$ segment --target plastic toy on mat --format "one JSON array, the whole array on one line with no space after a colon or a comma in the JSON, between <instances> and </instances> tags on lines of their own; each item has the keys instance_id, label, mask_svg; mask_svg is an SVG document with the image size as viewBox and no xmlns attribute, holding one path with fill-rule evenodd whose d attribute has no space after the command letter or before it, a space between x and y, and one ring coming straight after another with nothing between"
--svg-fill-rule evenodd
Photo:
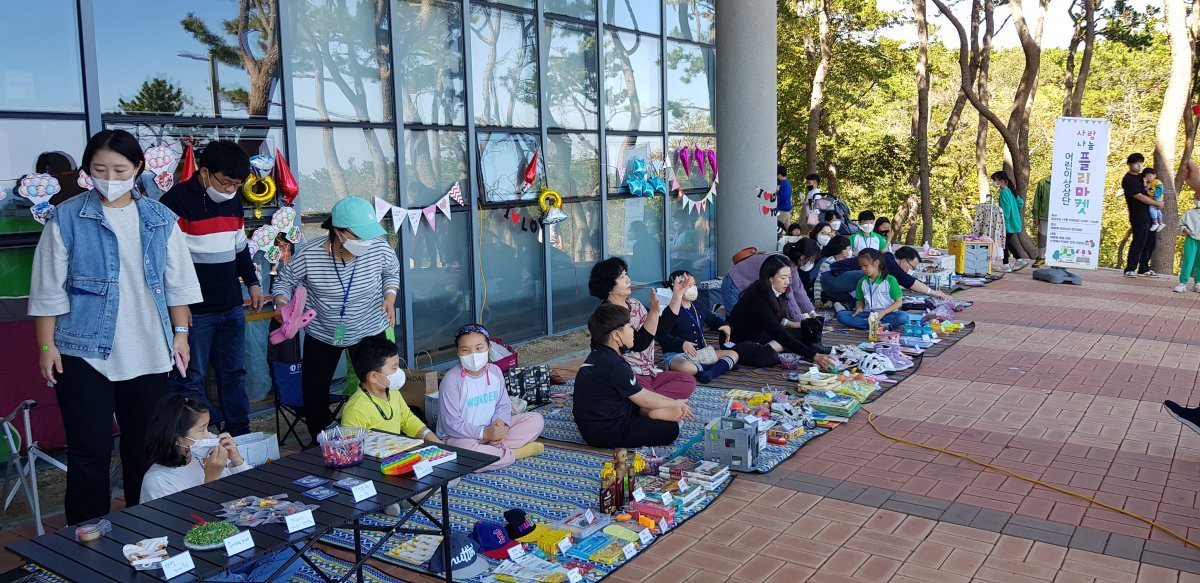
<instances>
[{"instance_id":1,"label":"plastic toy on mat","mask_svg":"<svg viewBox=\"0 0 1200 583\"><path fill-rule=\"evenodd\" d=\"M759 454L759 423L738 417L722 417L711 421L705 430L705 458L728 466L732 470L751 472Z\"/></svg>"},{"instance_id":2,"label":"plastic toy on mat","mask_svg":"<svg viewBox=\"0 0 1200 583\"><path fill-rule=\"evenodd\" d=\"M953 333L963 329L963 324L947 320L935 320L929 325L934 331L946 333Z\"/></svg>"},{"instance_id":3,"label":"plastic toy on mat","mask_svg":"<svg viewBox=\"0 0 1200 583\"><path fill-rule=\"evenodd\" d=\"M925 337L932 337L933 333L932 329L928 323L924 321L924 315L910 314L909 321L904 328L904 336L920 338Z\"/></svg>"}]
</instances>

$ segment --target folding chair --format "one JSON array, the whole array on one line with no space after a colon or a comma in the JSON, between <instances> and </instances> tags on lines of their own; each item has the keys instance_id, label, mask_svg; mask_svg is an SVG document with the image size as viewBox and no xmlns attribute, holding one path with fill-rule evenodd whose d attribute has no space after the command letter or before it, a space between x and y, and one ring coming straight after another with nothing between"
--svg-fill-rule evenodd
<instances>
[{"instance_id":1,"label":"folding chair","mask_svg":"<svg viewBox=\"0 0 1200 583\"><path fill-rule=\"evenodd\" d=\"M297 426L303 419L303 407L301 363L293 362L290 363L271 363L275 410L276 432L281 447L285 444L289 436L295 436L301 447L311 446L314 442L304 443L296 431ZM329 405L333 410L333 418L337 418L347 400L345 395L329 394ZM315 440L315 435L310 438Z\"/></svg>"},{"instance_id":2,"label":"folding chair","mask_svg":"<svg viewBox=\"0 0 1200 583\"><path fill-rule=\"evenodd\" d=\"M7 511L19 490L24 493L31 507L38 535L44 534L41 516L38 490L36 462L40 459L65 472L67 468L64 464L42 451L32 436L29 410L38 405L35 400L25 400L7 416L0 420L0 428L3 432L4 444L8 450L7 462L3 488L7 491L9 482L15 470L17 482L7 494L1 516ZM24 437L25 449L21 447L22 438L14 422L19 415L24 426Z\"/></svg>"}]
</instances>

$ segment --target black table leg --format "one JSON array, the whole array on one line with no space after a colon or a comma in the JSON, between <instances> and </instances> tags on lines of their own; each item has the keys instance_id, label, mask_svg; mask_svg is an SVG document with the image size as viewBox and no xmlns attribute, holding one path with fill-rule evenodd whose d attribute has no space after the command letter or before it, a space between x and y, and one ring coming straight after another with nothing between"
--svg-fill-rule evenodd
<instances>
[{"instance_id":1,"label":"black table leg","mask_svg":"<svg viewBox=\"0 0 1200 583\"><path fill-rule=\"evenodd\" d=\"M357 528L354 529L355 551L355 562L358 566L356 570L357 583L363 583L363 565L361 549L361 530ZM356 526L362 523L360 519L355 521Z\"/></svg>"},{"instance_id":2,"label":"black table leg","mask_svg":"<svg viewBox=\"0 0 1200 583\"><path fill-rule=\"evenodd\" d=\"M445 581L448 583L453 583L453 578L450 553L451 543L450 512L448 494L448 483L445 483L440 486L442 511L442 527L444 550L443 554Z\"/></svg>"}]
</instances>

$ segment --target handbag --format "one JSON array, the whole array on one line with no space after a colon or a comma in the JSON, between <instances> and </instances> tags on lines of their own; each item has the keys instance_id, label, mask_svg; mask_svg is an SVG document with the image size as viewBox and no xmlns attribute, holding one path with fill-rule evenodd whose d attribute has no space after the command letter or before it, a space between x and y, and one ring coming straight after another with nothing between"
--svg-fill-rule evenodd
<instances>
[{"instance_id":1,"label":"handbag","mask_svg":"<svg viewBox=\"0 0 1200 583\"><path fill-rule=\"evenodd\" d=\"M801 341L805 344L810 346L814 346L821 343L823 335L824 323L824 319L820 317L807 318L801 321L800 332Z\"/></svg>"},{"instance_id":2,"label":"handbag","mask_svg":"<svg viewBox=\"0 0 1200 583\"><path fill-rule=\"evenodd\" d=\"M550 388L550 371L549 366L543 365L534 367L515 367L508 369L505 373L505 379L506 389L510 397L516 397L522 399L532 406L542 405L549 402Z\"/></svg>"},{"instance_id":3,"label":"handbag","mask_svg":"<svg viewBox=\"0 0 1200 583\"><path fill-rule=\"evenodd\" d=\"M717 357L715 353L715 348L711 346L706 346L696 350L696 357L688 357L696 363L702 365L711 365L717 363Z\"/></svg>"}]
</instances>

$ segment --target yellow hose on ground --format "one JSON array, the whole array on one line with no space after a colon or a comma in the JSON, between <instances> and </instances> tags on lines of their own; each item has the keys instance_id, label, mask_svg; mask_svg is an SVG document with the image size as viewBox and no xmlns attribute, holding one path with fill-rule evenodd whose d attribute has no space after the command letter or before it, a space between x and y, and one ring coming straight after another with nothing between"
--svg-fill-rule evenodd
<instances>
[{"instance_id":1,"label":"yellow hose on ground","mask_svg":"<svg viewBox=\"0 0 1200 583\"><path fill-rule=\"evenodd\" d=\"M1125 510L1099 501L1081 494L1031 478L1022 475L994 465L977 460L969 456L939 448L918 443L885 433L874 424L874 413L864 407L863 411L867 412L867 423L878 434L888 439L928 450L946 454L954 457L972 462L979 465L1060 493L1081 499L1132 518L1159 529L1191 547L1200 548L1200 543L1194 542L1166 527L1156 522Z\"/></svg>"}]
</instances>

